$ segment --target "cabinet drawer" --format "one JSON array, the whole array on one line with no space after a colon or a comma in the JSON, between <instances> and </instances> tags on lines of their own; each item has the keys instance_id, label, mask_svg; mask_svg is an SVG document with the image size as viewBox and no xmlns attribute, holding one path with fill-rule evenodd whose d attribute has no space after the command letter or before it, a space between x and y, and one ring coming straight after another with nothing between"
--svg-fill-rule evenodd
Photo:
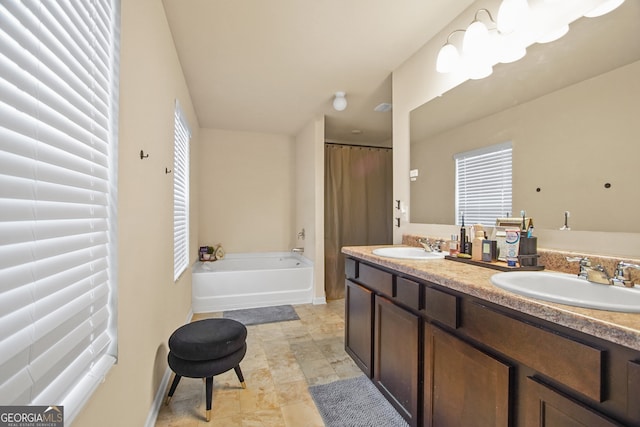
<instances>
[{"instance_id":1,"label":"cabinet drawer","mask_svg":"<svg viewBox=\"0 0 640 427\"><path fill-rule=\"evenodd\" d=\"M424 300L423 305L425 314L429 317L445 325L455 329L459 327L459 320L458 309L459 305L458 301L458 297L430 287L425 286L424 295Z\"/></svg>"},{"instance_id":2,"label":"cabinet drawer","mask_svg":"<svg viewBox=\"0 0 640 427\"><path fill-rule=\"evenodd\" d=\"M420 284L416 282L400 277L397 277L396 282L396 289L395 300L415 310L420 310Z\"/></svg>"},{"instance_id":3,"label":"cabinet drawer","mask_svg":"<svg viewBox=\"0 0 640 427\"><path fill-rule=\"evenodd\" d=\"M471 337L502 353L519 361L542 374L559 382L599 402L603 402L604 351L561 335L507 316L476 303L466 304L462 316L462 330Z\"/></svg>"},{"instance_id":4,"label":"cabinet drawer","mask_svg":"<svg viewBox=\"0 0 640 427\"><path fill-rule=\"evenodd\" d=\"M358 274L359 273L358 281L374 291L384 294L387 296L392 297L393 293L393 276L389 273L359 262Z\"/></svg>"},{"instance_id":5,"label":"cabinet drawer","mask_svg":"<svg viewBox=\"0 0 640 427\"><path fill-rule=\"evenodd\" d=\"M346 257L345 262L345 272L346 278L353 279L357 279L358 275L357 266L357 261L354 260Z\"/></svg>"}]
</instances>

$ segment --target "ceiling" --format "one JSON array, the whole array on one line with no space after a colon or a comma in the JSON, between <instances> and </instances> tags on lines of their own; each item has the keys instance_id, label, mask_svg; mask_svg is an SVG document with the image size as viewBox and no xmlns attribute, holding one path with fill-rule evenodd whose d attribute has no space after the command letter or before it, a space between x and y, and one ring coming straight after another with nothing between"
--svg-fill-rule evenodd
<instances>
[{"instance_id":1,"label":"ceiling","mask_svg":"<svg viewBox=\"0 0 640 427\"><path fill-rule=\"evenodd\" d=\"M391 73L474 1L472 0L220 0L163 0L165 11L200 126L209 128L294 135L318 115L325 115L325 138L332 141L385 145L391 140L391 112L375 112L374 107L381 103L391 103ZM338 91L345 91L349 107L338 113L332 107L333 94Z\"/></svg>"}]
</instances>

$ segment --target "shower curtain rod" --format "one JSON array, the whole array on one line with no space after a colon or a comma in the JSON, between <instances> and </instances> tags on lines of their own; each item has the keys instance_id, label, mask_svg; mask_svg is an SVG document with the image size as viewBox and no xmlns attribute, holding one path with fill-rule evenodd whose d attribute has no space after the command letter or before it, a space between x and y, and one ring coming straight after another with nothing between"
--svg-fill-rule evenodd
<instances>
[{"instance_id":1,"label":"shower curtain rod","mask_svg":"<svg viewBox=\"0 0 640 427\"><path fill-rule=\"evenodd\" d=\"M340 146L355 147L370 148L381 149L385 149L392 150L392 147L385 147L366 145L353 144L337 143L329 142L325 142L325 145L333 145Z\"/></svg>"}]
</instances>

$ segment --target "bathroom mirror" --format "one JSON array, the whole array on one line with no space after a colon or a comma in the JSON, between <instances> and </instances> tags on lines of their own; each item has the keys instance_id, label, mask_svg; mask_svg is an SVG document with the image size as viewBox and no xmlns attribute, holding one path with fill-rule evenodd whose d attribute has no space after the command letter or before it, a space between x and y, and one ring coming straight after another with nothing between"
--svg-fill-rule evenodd
<instances>
[{"instance_id":1,"label":"bathroom mirror","mask_svg":"<svg viewBox=\"0 0 640 427\"><path fill-rule=\"evenodd\" d=\"M411 207L409 220L413 223L455 224L455 171L453 154L512 140L513 150L513 216L523 210L534 219L536 228L558 229L564 225L564 211L570 211L569 224L572 230L620 232L639 232L640 186L638 182L640 165L640 1L627 1L615 11L597 18L581 18L571 24L569 33L555 42L530 46L525 57L516 63L495 65L492 76L481 80L469 80L412 111L410 115L410 168L419 174L410 184Z\"/></svg>"}]
</instances>

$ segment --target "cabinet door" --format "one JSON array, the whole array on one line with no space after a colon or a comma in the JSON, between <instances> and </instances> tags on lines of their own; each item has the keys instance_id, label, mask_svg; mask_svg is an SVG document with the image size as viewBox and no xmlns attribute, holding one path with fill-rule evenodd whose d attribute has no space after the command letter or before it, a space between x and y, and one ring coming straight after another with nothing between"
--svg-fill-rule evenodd
<instances>
[{"instance_id":1,"label":"cabinet door","mask_svg":"<svg viewBox=\"0 0 640 427\"><path fill-rule=\"evenodd\" d=\"M532 377L528 377L525 395L527 409L527 413L525 423L526 427L621 427L622 425L614 422L584 405L554 390Z\"/></svg>"},{"instance_id":2,"label":"cabinet door","mask_svg":"<svg viewBox=\"0 0 640 427\"><path fill-rule=\"evenodd\" d=\"M419 318L411 313L380 296L375 296L374 360L374 383L386 398L398 411L412 427L418 425L418 390L419 380L418 369L419 357L418 353L419 345Z\"/></svg>"},{"instance_id":3,"label":"cabinet door","mask_svg":"<svg viewBox=\"0 0 640 427\"><path fill-rule=\"evenodd\" d=\"M464 426L509 426L509 420L511 367L503 363L465 342L431 324L427 324L425 328L424 397L424 416L423 425L433 427Z\"/></svg>"},{"instance_id":4,"label":"cabinet door","mask_svg":"<svg viewBox=\"0 0 640 427\"><path fill-rule=\"evenodd\" d=\"M373 293L369 290L348 280L346 281L345 302L345 350L349 354L364 373L370 378L372 374L372 342L373 326L372 322L373 306Z\"/></svg>"}]
</instances>

